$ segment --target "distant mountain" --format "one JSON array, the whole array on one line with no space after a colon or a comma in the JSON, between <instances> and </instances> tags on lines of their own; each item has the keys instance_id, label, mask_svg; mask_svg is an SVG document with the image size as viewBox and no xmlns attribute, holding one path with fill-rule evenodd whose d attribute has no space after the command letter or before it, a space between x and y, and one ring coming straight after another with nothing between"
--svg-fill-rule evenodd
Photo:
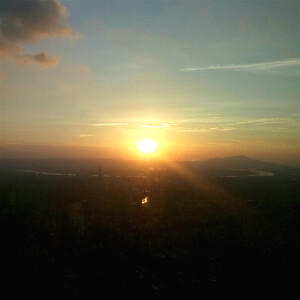
<instances>
[{"instance_id":1,"label":"distant mountain","mask_svg":"<svg viewBox=\"0 0 300 300\"><path fill-rule=\"evenodd\" d=\"M191 167L201 170L257 170L261 170L274 172L279 173L277 172L291 171L292 167L270 163L253 159L243 155L238 155L240 156L235 156L219 158L215 158L204 161L190 162L187 164Z\"/></svg>"},{"instance_id":2,"label":"distant mountain","mask_svg":"<svg viewBox=\"0 0 300 300\"><path fill-rule=\"evenodd\" d=\"M204 162L204 166L211 168L233 169L255 169L268 168L276 166L275 164L270 163L257 160L248 157L243 155L239 155L239 156L226 157L222 158L215 158L208 160Z\"/></svg>"}]
</instances>

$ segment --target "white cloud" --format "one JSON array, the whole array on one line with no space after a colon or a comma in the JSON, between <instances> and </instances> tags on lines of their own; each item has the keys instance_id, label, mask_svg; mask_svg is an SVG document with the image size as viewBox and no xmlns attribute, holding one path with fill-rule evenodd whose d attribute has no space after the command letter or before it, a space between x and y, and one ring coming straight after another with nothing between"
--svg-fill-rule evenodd
<instances>
[{"instance_id":1,"label":"white cloud","mask_svg":"<svg viewBox=\"0 0 300 300\"><path fill-rule=\"evenodd\" d=\"M179 131L182 132L207 132L211 129L207 128L186 128L182 130Z\"/></svg>"},{"instance_id":2,"label":"white cloud","mask_svg":"<svg viewBox=\"0 0 300 300\"><path fill-rule=\"evenodd\" d=\"M90 125L94 126L125 126L129 124L126 123L97 123L93 124Z\"/></svg>"},{"instance_id":3,"label":"white cloud","mask_svg":"<svg viewBox=\"0 0 300 300\"><path fill-rule=\"evenodd\" d=\"M181 71L204 71L225 70L250 71L267 71L272 69L285 68L289 68L300 67L300 58L288 58L290 59L285 59L276 61L264 62L250 64L228 65L219 65L203 67L192 67L181 69Z\"/></svg>"},{"instance_id":4,"label":"white cloud","mask_svg":"<svg viewBox=\"0 0 300 300\"><path fill-rule=\"evenodd\" d=\"M148 128L166 128L171 126L175 126L177 124L172 123L172 124L167 123L163 123L160 125L139 125L139 127Z\"/></svg>"},{"instance_id":5,"label":"white cloud","mask_svg":"<svg viewBox=\"0 0 300 300\"><path fill-rule=\"evenodd\" d=\"M81 138L86 137L90 137L95 135L87 134L79 134L78 138L79 136Z\"/></svg>"},{"instance_id":6,"label":"white cloud","mask_svg":"<svg viewBox=\"0 0 300 300\"><path fill-rule=\"evenodd\" d=\"M257 119L247 120L235 123L231 125L245 125L249 124L256 125L267 124L271 124L286 123L293 122L294 120L290 118L260 118L262 119Z\"/></svg>"},{"instance_id":7,"label":"white cloud","mask_svg":"<svg viewBox=\"0 0 300 300\"><path fill-rule=\"evenodd\" d=\"M283 117L279 118L267 118L253 119L231 122L223 120L219 122L215 122L214 127L209 127L210 122L197 122L201 126L197 127L196 122L190 123L194 125L193 127L183 127L179 132L199 132L222 131L243 130L247 130L255 128L255 130L276 130L284 128L283 126L288 126L289 129L292 129L298 127L296 120L292 118ZM206 123L207 127L204 127Z\"/></svg>"}]
</instances>

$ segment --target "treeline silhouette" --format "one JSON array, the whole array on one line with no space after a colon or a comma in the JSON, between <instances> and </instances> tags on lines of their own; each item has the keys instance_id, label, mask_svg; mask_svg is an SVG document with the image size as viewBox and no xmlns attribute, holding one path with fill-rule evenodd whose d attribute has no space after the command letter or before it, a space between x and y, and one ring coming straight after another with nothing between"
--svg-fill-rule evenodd
<instances>
[{"instance_id":1,"label":"treeline silhouette","mask_svg":"<svg viewBox=\"0 0 300 300\"><path fill-rule=\"evenodd\" d=\"M290 282L294 279L292 275L299 252L299 182L288 176L259 178L251 177L231 178L221 177L204 179L206 183L226 191L230 195L225 205L220 206L219 202L177 174L169 172L153 172L145 176L100 177L94 176L51 176L13 172L1 172L0 177L0 221L2 266L1 271L1 286L12 291L18 286L26 293L33 293L42 288L44 291L69 295L84 295L93 294L111 298L116 291L136 295L143 293L154 295L177 291L193 291L206 286L222 284L257 285L280 282ZM148 203L141 203L146 196ZM238 206L235 210L230 209L233 205Z\"/></svg>"}]
</instances>

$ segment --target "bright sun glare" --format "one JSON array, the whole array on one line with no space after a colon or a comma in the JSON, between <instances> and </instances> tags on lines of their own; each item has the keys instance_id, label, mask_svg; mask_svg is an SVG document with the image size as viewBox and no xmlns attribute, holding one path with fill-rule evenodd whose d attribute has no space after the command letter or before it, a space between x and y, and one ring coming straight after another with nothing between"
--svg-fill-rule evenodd
<instances>
[{"instance_id":1,"label":"bright sun glare","mask_svg":"<svg viewBox=\"0 0 300 300\"><path fill-rule=\"evenodd\" d=\"M151 153L155 151L157 147L157 143L154 141L149 139L145 139L138 142L137 143L138 149L143 152L146 153Z\"/></svg>"}]
</instances>

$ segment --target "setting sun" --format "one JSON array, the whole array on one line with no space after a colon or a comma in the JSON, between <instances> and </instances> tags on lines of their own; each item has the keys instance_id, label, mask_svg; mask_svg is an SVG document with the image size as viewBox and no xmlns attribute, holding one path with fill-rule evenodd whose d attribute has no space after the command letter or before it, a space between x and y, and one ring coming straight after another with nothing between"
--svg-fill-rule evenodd
<instances>
[{"instance_id":1,"label":"setting sun","mask_svg":"<svg viewBox=\"0 0 300 300\"><path fill-rule=\"evenodd\" d=\"M145 139L138 142L137 143L138 149L143 152L149 154L147 153L151 153L155 151L157 147L157 143L154 141L149 139Z\"/></svg>"}]
</instances>

